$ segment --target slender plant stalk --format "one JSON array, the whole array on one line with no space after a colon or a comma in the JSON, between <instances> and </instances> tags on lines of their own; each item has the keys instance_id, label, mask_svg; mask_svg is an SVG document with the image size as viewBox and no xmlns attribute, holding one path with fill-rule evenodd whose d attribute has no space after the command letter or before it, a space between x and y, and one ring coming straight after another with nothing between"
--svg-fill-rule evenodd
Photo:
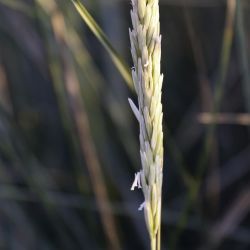
<instances>
[{"instance_id":1,"label":"slender plant stalk","mask_svg":"<svg viewBox=\"0 0 250 250\"><path fill-rule=\"evenodd\" d=\"M217 118L217 114L220 107L224 91L225 82L227 74L230 58L232 48L232 44L234 35L234 29L236 9L236 0L227 0L227 7L225 24L222 45L222 49L220 58L219 73L218 78L216 83L215 94L212 106L211 112L215 122ZM208 127L206 133L203 147L202 152L199 158L195 178L195 182L190 186L185 206L180 216L180 219L177 225L177 229L171 238L172 240L170 249L178 249L178 239L184 228L188 220L188 215L194 203L197 198L201 186L202 178L206 170L207 162L209 158L212 147L213 146L211 138L213 138L214 133L216 128L216 123L211 123Z\"/></svg>"},{"instance_id":2,"label":"slender plant stalk","mask_svg":"<svg viewBox=\"0 0 250 250\"><path fill-rule=\"evenodd\" d=\"M145 219L151 242L151 250L159 250L161 247L160 231L161 217L161 205L163 157L163 141L162 120L163 116L161 98L161 92L163 80L163 76L160 72L161 50L161 41L159 15L159 0L132 0L132 7L131 14L133 29L129 31L131 44L131 50L134 66L132 69L132 75L133 81L138 98L138 109L130 98L129 101L131 107L140 125L140 151L142 167L141 171L135 174L135 179L131 188L133 191L135 187L142 188L145 200L139 208L139 210L144 210Z\"/></svg>"}]
</instances>

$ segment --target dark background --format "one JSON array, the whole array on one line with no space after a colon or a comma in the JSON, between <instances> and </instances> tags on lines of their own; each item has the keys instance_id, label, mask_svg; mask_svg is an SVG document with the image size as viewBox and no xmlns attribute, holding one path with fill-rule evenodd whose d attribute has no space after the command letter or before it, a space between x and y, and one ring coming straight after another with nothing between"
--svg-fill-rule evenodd
<instances>
[{"instance_id":1,"label":"dark background","mask_svg":"<svg viewBox=\"0 0 250 250\"><path fill-rule=\"evenodd\" d=\"M0 250L18 250L131 249L150 249L143 214L137 210L143 199L141 191L130 192L134 174L140 167L138 135L138 126L127 102L127 97L137 98L122 78L106 51L87 27L69 0L0 0ZM162 71L165 75L163 89L165 148L162 229L162 248L172 250L250 250L250 114L250 77L249 73L250 43L250 0L160 0L162 43ZM130 2L126 0L88 0L82 1L105 32L113 45L128 64L132 67L128 34Z\"/></svg>"}]
</instances>

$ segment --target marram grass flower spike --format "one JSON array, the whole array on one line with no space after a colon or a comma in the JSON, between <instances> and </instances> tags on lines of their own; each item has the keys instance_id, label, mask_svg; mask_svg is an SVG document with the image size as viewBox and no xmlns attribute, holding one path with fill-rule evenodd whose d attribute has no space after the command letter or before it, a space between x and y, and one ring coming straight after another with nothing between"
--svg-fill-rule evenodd
<instances>
[{"instance_id":1,"label":"marram grass flower spike","mask_svg":"<svg viewBox=\"0 0 250 250\"><path fill-rule=\"evenodd\" d=\"M151 250L160 249L160 234L161 212L161 196L163 172L163 142L162 119L163 117L161 99L161 92L163 80L163 76L160 71L161 53L161 41L159 15L159 0L132 0L132 7L131 14L133 29L129 30L131 46L131 50L134 66L132 70L133 83L138 97L138 108L130 98L129 101L130 105L139 123L140 129L140 133L139 137L140 143L140 153L142 166L142 170L135 174L135 179L130 190L134 190L135 187L142 188L145 200L138 209L144 211L145 219L151 242Z\"/></svg>"}]
</instances>

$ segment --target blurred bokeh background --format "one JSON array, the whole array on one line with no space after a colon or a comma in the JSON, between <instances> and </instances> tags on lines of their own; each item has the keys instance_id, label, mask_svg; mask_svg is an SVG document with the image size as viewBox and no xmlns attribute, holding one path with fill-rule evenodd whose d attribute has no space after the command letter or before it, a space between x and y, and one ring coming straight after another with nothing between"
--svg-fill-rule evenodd
<instances>
[{"instance_id":1,"label":"blurred bokeh background","mask_svg":"<svg viewBox=\"0 0 250 250\"><path fill-rule=\"evenodd\" d=\"M133 90L123 78L107 52L86 25L69 0L0 0L0 250L13 250L148 249L148 238L142 213L137 210L143 199L140 191L131 192L130 187L135 173L140 167L138 135L138 126L127 102L128 97L136 98ZM176 250L250 250L250 48L250 0L160 0L160 6L162 36L162 71L165 76L163 91L165 147L163 198L162 239L163 249ZM82 0L82 2L106 34L113 46L130 68L131 62L128 29L131 25L129 11L131 7L129 0Z\"/></svg>"}]
</instances>

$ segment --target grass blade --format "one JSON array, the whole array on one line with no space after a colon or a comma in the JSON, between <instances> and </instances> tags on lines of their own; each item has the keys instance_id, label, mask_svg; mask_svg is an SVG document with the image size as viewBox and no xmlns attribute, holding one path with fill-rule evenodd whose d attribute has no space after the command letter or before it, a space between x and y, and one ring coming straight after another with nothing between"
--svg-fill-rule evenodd
<instances>
[{"instance_id":1,"label":"grass blade","mask_svg":"<svg viewBox=\"0 0 250 250\"><path fill-rule=\"evenodd\" d=\"M110 56L113 62L130 88L133 89L132 78L131 80L130 72L128 67L118 54L109 41L107 37L103 31L90 14L84 5L78 0L71 0L80 15L89 28L104 47Z\"/></svg>"}]
</instances>

